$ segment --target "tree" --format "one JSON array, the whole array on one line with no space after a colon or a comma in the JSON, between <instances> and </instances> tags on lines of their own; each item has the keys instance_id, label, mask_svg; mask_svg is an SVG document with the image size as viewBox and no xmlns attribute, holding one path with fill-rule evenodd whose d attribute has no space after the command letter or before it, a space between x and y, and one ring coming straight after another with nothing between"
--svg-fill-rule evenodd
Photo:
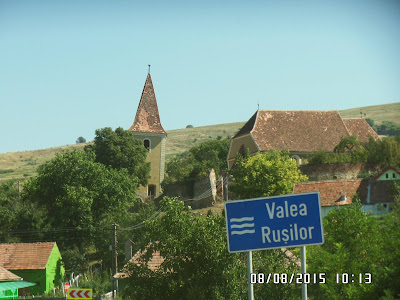
<instances>
[{"instance_id":1,"label":"tree","mask_svg":"<svg viewBox=\"0 0 400 300\"><path fill-rule=\"evenodd\" d=\"M161 202L163 213L160 217L145 223L146 231L141 242L141 249L147 251L141 258L142 265L130 265L131 276L128 280L128 285L123 294L124 299L236 299L245 297L246 293L244 288L246 281L245 261L243 254L230 254L227 250L225 224L224 218L220 215L195 216L183 202L172 198L165 197ZM147 268L147 264L155 251L160 251L161 256L165 258L158 271L152 271Z\"/></svg>"},{"instance_id":2,"label":"tree","mask_svg":"<svg viewBox=\"0 0 400 300\"><path fill-rule=\"evenodd\" d=\"M359 200L348 206L330 211L324 219L325 244L318 246L308 247L308 273L326 273L326 283L309 285L310 297L329 299L395 299L393 298L380 298L386 295L398 296L400 292L400 268L398 263L400 242L399 218L388 214L379 223L376 217L368 215L363 211ZM337 283L336 273L342 281L342 273L350 274L349 284ZM358 283L360 273L363 283Z\"/></svg>"},{"instance_id":3,"label":"tree","mask_svg":"<svg viewBox=\"0 0 400 300\"><path fill-rule=\"evenodd\" d=\"M227 242L225 220L223 216L210 213L206 215L194 215L189 207L177 199L165 197L160 204L163 212L159 217L146 222L139 249L146 250L140 259L140 265L132 264L128 267L131 275L127 280L127 287L123 292L123 299L245 299L247 292L246 259L244 253L229 253L227 249ZM253 268L254 272L295 272L296 270L281 250L255 251ZM255 297L262 299L297 299L300 294L299 286L293 285L283 285L266 284L255 286ZM152 271L147 267L150 259L157 250L164 259L158 270ZM294 297L292 291L297 292Z\"/></svg>"},{"instance_id":4,"label":"tree","mask_svg":"<svg viewBox=\"0 0 400 300\"><path fill-rule=\"evenodd\" d=\"M86 139L83 137L81 136L76 140L76 144L82 143L86 143Z\"/></svg>"},{"instance_id":5,"label":"tree","mask_svg":"<svg viewBox=\"0 0 400 300\"><path fill-rule=\"evenodd\" d=\"M129 174L139 179L139 183L142 185L146 185L150 175L150 163L146 161L147 155L147 151L139 140L134 139L132 132L127 131L120 127L113 131L109 126L101 129L96 130L95 133L94 143L85 147L85 151L93 151L96 156L95 161L119 170L125 168Z\"/></svg>"},{"instance_id":6,"label":"tree","mask_svg":"<svg viewBox=\"0 0 400 300\"><path fill-rule=\"evenodd\" d=\"M345 137L342 137L338 145L334 148L334 152L336 153L347 152L352 152L361 148L361 142L358 141L356 136L349 136Z\"/></svg>"},{"instance_id":7,"label":"tree","mask_svg":"<svg viewBox=\"0 0 400 300\"><path fill-rule=\"evenodd\" d=\"M368 143L365 144L365 148L367 149L368 153L368 162L375 163L379 163L383 164L387 166L391 166L395 167L400 166L400 146L395 139L391 138L384 138L377 141L370 139Z\"/></svg>"},{"instance_id":8,"label":"tree","mask_svg":"<svg viewBox=\"0 0 400 300\"><path fill-rule=\"evenodd\" d=\"M366 118L365 120L373 129L375 124L374 121L374 120L370 118Z\"/></svg>"},{"instance_id":9,"label":"tree","mask_svg":"<svg viewBox=\"0 0 400 300\"><path fill-rule=\"evenodd\" d=\"M232 190L238 198L243 199L292 193L294 184L308 179L306 175L303 175L297 167L296 161L291 159L287 151L271 151L267 152L259 152L253 156L249 156L245 158L239 155L233 170L233 181Z\"/></svg>"},{"instance_id":10,"label":"tree","mask_svg":"<svg viewBox=\"0 0 400 300\"><path fill-rule=\"evenodd\" d=\"M227 169L227 165L226 158L228 153L230 140L226 139L224 140L213 140L202 143L199 145L191 148L190 150L178 155L170 160L167 164L166 171L167 176L164 185L164 188L167 183L178 181L185 182L192 182L207 175L212 167L218 175L219 174Z\"/></svg>"},{"instance_id":11,"label":"tree","mask_svg":"<svg viewBox=\"0 0 400 300\"><path fill-rule=\"evenodd\" d=\"M129 175L127 171L108 168L102 164L95 162L95 156L93 152L73 151L60 154L38 168L38 175L32 178L25 184L22 196L23 201L31 203L35 211L41 214L41 219L34 224L35 228L40 229L37 238L43 238L56 240L61 247L70 247L77 246L82 254L86 246L93 245L92 241L97 233L100 226L107 227L137 201L135 195L138 184L138 179ZM57 229L63 231L66 227L74 230L64 231L61 235ZM107 245L100 245L106 248Z\"/></svg>"}]
</instances>

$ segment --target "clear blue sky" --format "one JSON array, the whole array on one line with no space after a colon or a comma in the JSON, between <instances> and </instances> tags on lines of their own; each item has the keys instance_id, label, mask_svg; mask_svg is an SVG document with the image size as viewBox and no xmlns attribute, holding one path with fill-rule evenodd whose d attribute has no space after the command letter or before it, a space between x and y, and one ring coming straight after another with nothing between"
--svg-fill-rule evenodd
<instances>
[{"instance_id":1,"label":"clear blue sky","mask_svg":"<svg viewBox=\"0 0 400 300\"><path fill-rule=\"evenodd\" d=\"M261 109L277 109L338 110L400 101L400 1L305 0L181 1L117 1L52 0L0 1L0 124L1 128L0 153L44 148L72 144L80 135L92 141L95 129L108 126L128 129L133 121L147 73L147 65L151 64L151 71L162 123L166 130L182 128L189 124L200 126L248 120L257 109L258 101Z\"/></svg>"}]
</instances>

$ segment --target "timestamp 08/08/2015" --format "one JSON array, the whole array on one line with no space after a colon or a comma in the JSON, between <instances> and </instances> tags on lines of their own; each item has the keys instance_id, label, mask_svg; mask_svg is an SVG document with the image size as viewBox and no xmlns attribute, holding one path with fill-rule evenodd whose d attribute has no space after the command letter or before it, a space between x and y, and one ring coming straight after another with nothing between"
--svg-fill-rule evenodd
<instances>
[{"instance_id":1,"label":"timestamp 08/08/2015","mask_svg":"<svg viewBox=\"0 0 400 300\"><path fill-rule=\"evenodd\" d=\"M267 273L269 274L261 273L251 273L250 278L250 283L253 284L319 284L326 284L326 273ZM372 284L372 277L371 273L360 273L356 274L348 273L335 273L335 284L350 284L354 283L359 284Z\"/></svg>"}]
</instances>

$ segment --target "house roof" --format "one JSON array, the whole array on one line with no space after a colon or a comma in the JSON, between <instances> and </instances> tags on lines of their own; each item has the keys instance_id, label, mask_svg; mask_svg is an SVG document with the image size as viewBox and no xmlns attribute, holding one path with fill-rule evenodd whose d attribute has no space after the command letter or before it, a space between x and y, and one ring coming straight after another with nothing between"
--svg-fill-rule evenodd
<instances>
[{"instance_id":1,"label":"house roof","mask_svg":"<svg viewBox=\"0 0 400 300\"><path fill-rule=\"evenodd\" d=\"M134 122L129 130L134 132L157 133L166 134L166 133L161 124L157 103L152 81L150 74L148 74L146 80L137 111Z\"/></svg>"},{"instance_id":2,"label":"house roof","mask_svg":"<svg viewBox=\"0 0 400 300\"><path fill-rule=\"evenodd\" d=\"M362 204L373 204L393 202L394 198L394 194L391 187L393 181L378 181L363 179L355 179L353 180L332 180L297 183L294 187L293 193L301 193L314 192L318 191L320 194L321 207L329 206L333 206L351 204L356 193L360 199ZM347 200L341 201L344 194Z\"/></svg>"},{"instance_id":3,"label":"house roof","mask_svg":"<svg viewBox=\"0 0 400 300\"><path fill-rule=\"evenodd\" d=\"M332 206L344 205L351 204L356 193L360 198L362 202L366 202L367 194L368 181L361 179L356 179L354 180L335 180L321 181L307 182L299 183L295 184L293 193L297 193L320 192L320 197L321 207ZM346 196L346 200L343 200L342 196Z\"/></svg>"},{"instance_id":4,"label":"house roof","mask_svg":"<svg viewBox=\"0 0 400 300\"><path fill-rule=\"evenodd\" d=\"M343 136L349 136L349 133L342 119L337 111L282 111L260 110L256 113L254 125L250 132L258 145L261 151L276 150L282 150L286 149L292 152L313 152L323 150L332 152Z\"/></svg>"},{"instance_id":5,"label":"house roof","mask_svg":"<svg viewBox=\"0 0 400 300\"><path fill-rule=\"evenodd\" d=\"M366 119L357 118L359 119L343 119L343 121L348 130L350 134L351 135L356 136L358 141L364 142L368 142L368 141L371 135L375 140L379 139L378 135L372 128L365 120Z\"/></svg>"},{"instance_id":6,"label":"house roof","mask_svg":"<svg viewBox=\"0 0 400 300\"><path fill-rule=\"evenodd\" d=\"M4 244L0 244L0 265L9 270L45 269L51 253L55 245L55 242L45 242L41 243L22 243Z\"/></svg>"},{"instance_id":7,"label":"house roof","mask_svg":"<svg viewBox=\"0 0 400 300\"><path fill-rule=\"evenodd\" d=\"M390 166L385 169L375 177L372 179L375 180L379 179L379 177L380 177L387 172L387 171L392 170L398 174L400 175L400 171L399 171L394 168Z\"/></svg>"},{"instance_id":8,"label":"house roof","mask_svg":"<svg viewBox=\"0 0 400 300\"><path fill-rule=\"evenodd\" d=\"M127 271L128 267L128 264L133 264L140 266L143 262L141 260L142 256L146 254L151 244L150 244L146 246L146 247L143 251L139 250L129 261L130 262L126 265L125 265L122 272L118 273L113 278L120 279L126 278L130 276L129 271ZM165 258L161 256L160 251L155 251L152 256L147 263L147 268L152 271L155 271L159 269L161 264L164 262Z\"/></svg>"},{"instance_id":9,"label":"house roof","mask_svg":"<svg viewBox=\"0 0 400 300\"><path fill-rule=\"evenodd\" d=\"M370 204L374 204L383 203L393 202L395 194L393 189L392 188L393 181L370 181ZM399 179L396 182L400 183Z\"/></svg>"},{"instance_id":10,"label":"house roof","mask_svg":"<svg viewBox=\"0 0 400 300\"><path fill-rule=\"evenodd\" d=\"M21 280L22 278L15 274L11 272L0 266L0 281L8 281Z\"/></svg>"}]
</instances>

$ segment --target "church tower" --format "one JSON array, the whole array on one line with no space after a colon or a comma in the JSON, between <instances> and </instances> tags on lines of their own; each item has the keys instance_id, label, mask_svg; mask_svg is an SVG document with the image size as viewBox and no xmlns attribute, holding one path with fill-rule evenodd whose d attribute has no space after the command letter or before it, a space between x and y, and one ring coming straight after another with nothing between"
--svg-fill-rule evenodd
<instances>
[{"instance_id":1,"label":"church tower","mask_svg":"<svg viewBox=\"0 0 400 300\"><path fill-rule=\"evenodd\" d=\"M165 142L167 134L161 125L157 103L152 81L149 70L139 104L134 121L129 130L133 132L134 138L140 140L145 148L148 150L147 160L151 165L150 178L147 186L145 187L139 186L138 195L142 197L156 197L160 195L161 191L161 183L164 179L165 159Z\"/></svg>"}]
</instances>

